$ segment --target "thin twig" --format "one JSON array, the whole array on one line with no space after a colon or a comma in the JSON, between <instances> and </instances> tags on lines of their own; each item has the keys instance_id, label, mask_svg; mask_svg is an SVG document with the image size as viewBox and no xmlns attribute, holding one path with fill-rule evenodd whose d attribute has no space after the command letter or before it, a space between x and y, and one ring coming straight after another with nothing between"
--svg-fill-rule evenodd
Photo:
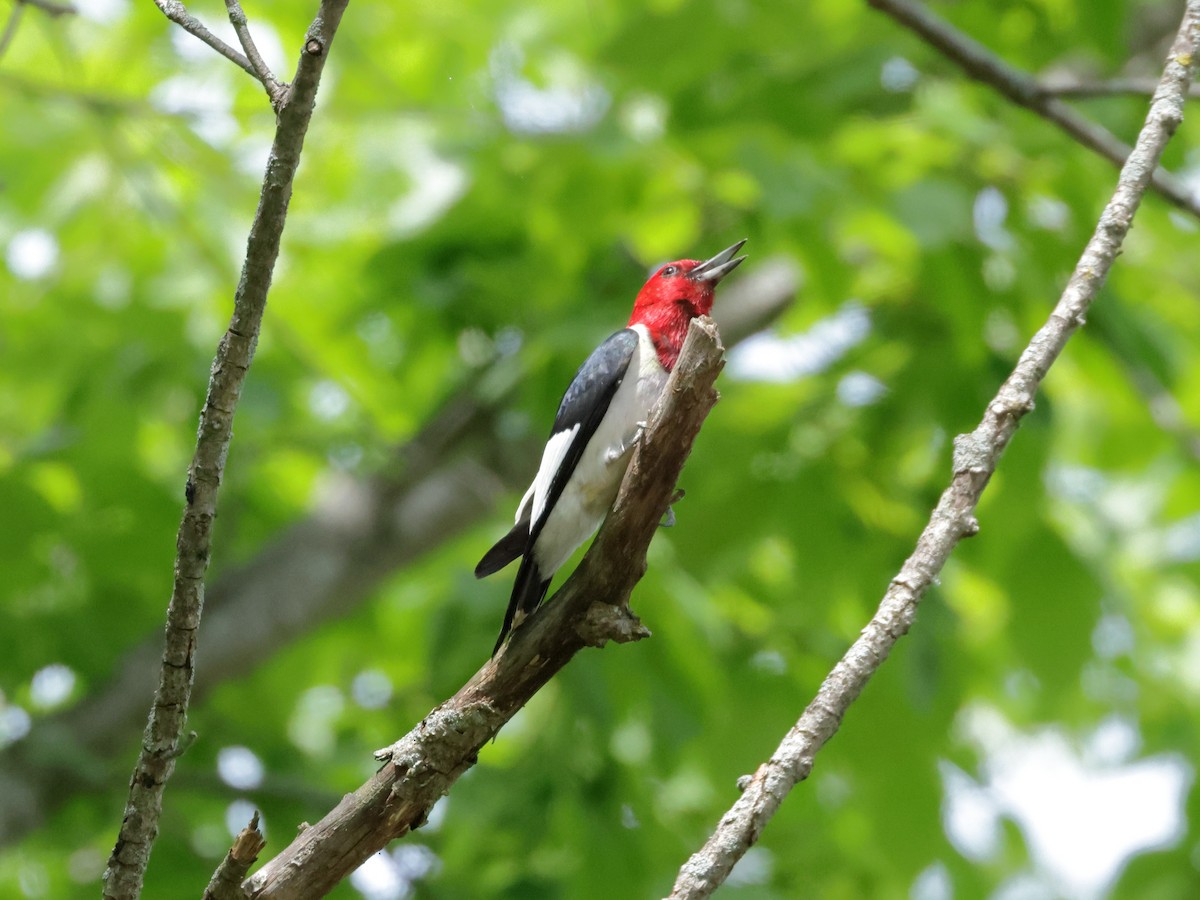
<instances>
[{"instance_id":1,"label":"thin twig","mask_svg":"<svg viewBox=\"0 0 1200 900\"><path fill-rule=\"evenodd\" d=\"M1107 205L1054 311L1026 348L1013 371L988 406L976 430L955 440L953 480L942 496L912 554L888 588L873 619L828 676L816 696L770 758L739 786L744 790L701 849L682 866L670 900L706 898L723 883L736 862L757 839L792 787L810 774L816 754L834 734L846 712L899 639L910 629L920 600L960 540L979 531L973 511L1022 417L1033 408L1035 392L1069 339L1081 325L1118 254L1165 145L1182 120L1185 94L1200 55L1200 0L1189 0L1182 24L1136 146L1121 171L1116 191Z\"/></svg>"},{"instance_id":2,"label":"thin twig","mask_svg":"<svg viewBox=\"0 0 1200 900\"><path fill-rule=\"evenodd\" d=\"M477 761L478 752L525 703L583 647L638 640L650 634L627 606L630 593L646 569L646 548L667 508L693 441L717 396L712 386L723 364L721 345L711 321L694 320L678 362L635 452L617 500L583 561L556 595L519 629L496 657L489 660L459 692L435 709L404 738L376 754L383 764L375 775L316 824L306 829L284 850L242 885L257 900L280 897L298 900L325 896L338 882L386 844L423 824L434 803Z\"/></svg>"},{"instance_id":3,"label":"thin twig","mask_svg":"<svg viewBox=\"0 0 1200 900\"><path fill-rule=\"evenodd\" d=\"M247 57L215 35L198 19L189 13L183 3L178 0L154 0L156 5L170 21L175 23L223 56L233 62L257 80L261 80L260 76Z\"/></svg>"},{"instance_id":4,"label":"thin twig","mask_svg":"<svg viewBox=\"0 0 1200 900\"><path fill-rule=\"evenodd\" d=\"M283 89L280 85L260 54L250 32L247 17L238 0L225 0L229 18L247 58L257 77L262 83L273 106L278 108Z\"/></svg>"},{"instance_id":5,"label":"thin twig","mask_svg":"<svg viewBox=\"0 0 1200 900\"><path fill-rule=\"evenodd\" d=\"M57 17L65 15L77 14L78 10L72 4L66 3L54 2L54 0L16 0L18 5L22 4L34 7L39 9L52 17Z\"/></svg>"},{"instance_id":6,"label":"thin twig","mask_svg":"<svg viewBox=\"0 0 1200 900\"><path fill-rule=\"evenodd\" d=\"M1123 369L1131 386L1140 396L1153 422L1165 434L1174 440L1180 450L1189 456L1196 462L1200 462L1200 431L1189 423L1187 415L1168 387L1138 353L1132 350L1124 339L1128 333L1120 324L1111 322L1105 317L1096 317L1093 323L1093 333Z\"/></svg>"},{"instance_id":7,"label":"thin twig","mask_svg":"<svg viewBox=\"0 0 1200 900\"><path fill-rule=\"evenodd\" d=\"M4 54L14 37L25 6L30 6L38 9L50 16L55 18L65 15L78 13L76 8L68 3L61 3L54 0L14 0L13 7L6 22L4 30L0 35L0 58Z\"/></svg>"},{"instance_id":8,"label":"thin twig","mask_svg":"<svg viewBox=\"0 0 1200 900\"><path fill-rule=\"evenodd\" d=\"M194 675L194 660L218 491L232 434L232 421L246 374L253 358L303 142L310 121L323 66L347 0L323 0L301 51L294 85L280 111L259 205L251 228L242 275L236 291L230 325L217 350L204 407L201 413L196 449L187 479L185 512L178 534L173 591L167 613L166 636L158 686L131 783L123 823L105 874L104 896L110 900L135 900L140 895L145 871L158 829L164 788L179 752Z\"/></svg>"},{"instance_id":9,"label":"thin twig","mask_svg":"<svg viewBox=\"0 0 1200 900\"><path fill-rule=\"evenodd\" d=\"M14 37L20 22L23 12L23 4L17 1L11 10L3 32L0 36L0 57L2 57Z\"/></svg>"},{"instance_id":10,"label":"thin twig","mask_svg":"<svg viewBox=\"0 0 1200 900\"><path fill-rule=\"evenodd\" d=\"M913 0L866 0L870 5L883 12L914 32L973 78L991 86L1015 103L1028 109L1056 125L1083 145L1121 167L1131 152L1130 147L1110 132L1060 100L1046 94L1034 77L1012 66L978 42L960 32ZM1152 174L1152 187L1170 203L1200 218L1200 197L1178 178L1165 170L1159 169Z\"/></svg>"},{"instance_id":11,"label":"thin twig","mask_svg":"<svg viewBox=\"0 0 1200 900\"><path fill-rule=\"evenodd\" d=\"M1044 95L1064 98L1087 99L1127 95L1144 98L1152 97L1158 83L1152 77L1126 77L1096 80L1088 80L1068 75L1043 76L1038 82L1039 91ZM1200 98L1200 84L1192 84L1186 96L1190 98Z\"/></svg>"}]
</instances>

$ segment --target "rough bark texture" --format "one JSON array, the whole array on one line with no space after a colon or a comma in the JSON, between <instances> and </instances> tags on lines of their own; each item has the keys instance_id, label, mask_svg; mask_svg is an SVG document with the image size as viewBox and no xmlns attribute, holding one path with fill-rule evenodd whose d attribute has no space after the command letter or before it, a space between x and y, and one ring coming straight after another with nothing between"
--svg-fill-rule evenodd
<instances>
[{"instance_id":1,"label":"rough bark texture","mask_svg":"<svg viewBox=\"0 0 1200 900\"><path fill-rule=\"evenodd\" d=\"M1117 189L1107 205L1054 311L1026 348L1013 371L988 406L976 430L955 440L952 482L942 496L912 554L888 588L873 619L822 684L817 695L770 758L751 777L738 784L744 790L703 847L683 865L671 895L671 900L707 897L723 883L736 863L755 842L792 787L810 774L816 754L837 730L844 714L914 620L919 602L960 540L980 530L973 511L1022 417L1033 408L1035 392L1073 333L1079 328L1118 254L1166 144L1182 120L1184 101L1200 49L1200 0L1191 0L1136 146L1121 171Z\"/></svg>"},{"instance_id":2,"label":"rough bark texture","mask_svg":"<svg viewBox=\"0 0 1200 900\"><path fill-rule=\"evenodd\" d=\"M324 0L306 38L294 81L283 101L259 205L250 232L242 275L236 291L231 323L217 350L204 406L200 418L196 449L187 479L185 512L178 535L173 589L167 613L165 642L157 688L130 788L122 825L105 873L104 896L113 900L138 897L158 827L164 788L179 753L194 674L196 638L203 606L203 580L209 561L217 495L232 434L232 421L248 367L252 361L303 142L313 110L321 72L347 0Z\"/></svg>"},{"instance_id":3,"label":"rough bark texture","mask_svg":"<svg viewBox=\"0 0 1200 900\"><path fill-rule=\"evenodd\" d=\"M628 607L629 594L646 569L646 549L670 501L676 481L702 423L717 398L713 385L723 365L721 344L710 319L693 321L681 356L631 462L615 506L581 564L564 585L456 695L432 711L403 739L376 754L383 764L374 777L343 801L244 884L252 897L321 897L372 854L424 823L432 806L477 759L478 752L529 699L583 647L638 640L650 634Z\"/></svg>"},{"instance_id":4,"label":"rough bark texture","mask_svg":"<svg viewBox=\"0 0 1200 900\"><path fill-rule=\"evenodd\" d=\"M492 512L498 499L525 489L541 448L512 438L497 426L519 383L518 362L501 359L461 387L408 443L396 449L386 470L361 479L346 478L306 517L290 526L244 565L228 571L207 589L192 697L194 702L220 684L250 671L280 649L336 617L349 615L397 570L467 530ZM99 787L109 778L107 761L125 752L132 732L145 718L162 652L162 638L156 634L131 650L115 668L114 678L66 712L37 721L29 736L0 753L0 846L19 839L73 792ZM800 276L791 262L778 258L759 263L722 289L714 315L729 346L772 323L794 301Z\"/></svg>"},{"instance_id":5,"label":"rough bark texture","mask_svg":"<svg viewBox=\"0 0 1200 900\"><path fill-rule=\"evenodd\" d=\"M246 894L241 885L251 867L267 843L259 828L259 813L255 812L250 822L238 835L233 845L223 861L214 874L203 895L202 900L245 900Z\"/></svg>"},{"instance_id":6,"label":"rough bark texture","mask_svg":"<svg viewBox=\"0 0 1200 900\"><path fill-rule=\"evenodd\" d=\"M976 41L960 32L913 0L868 0L869 4L909 28L973 78L991 86L1013 102L1052 122L1080 143L1119 166L1124 164L1132 149L1108 130L1075 110L1044 89L1036 78L1010 65ZM1172 204L1200 218L1200 198L1187 184L1164 170L1152 171L1150 185Z\"/></svg>"}]
</instances>

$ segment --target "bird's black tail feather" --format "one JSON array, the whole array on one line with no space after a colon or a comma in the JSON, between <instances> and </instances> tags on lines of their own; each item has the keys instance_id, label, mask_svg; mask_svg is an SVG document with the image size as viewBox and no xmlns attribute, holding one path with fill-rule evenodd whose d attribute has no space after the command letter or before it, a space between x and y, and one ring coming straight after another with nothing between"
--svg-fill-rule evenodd
<instances>
[{"instance_id":1,"label":"bird's black tail feather","mask_svg":"<svg viewBox=\"0 0 1200 900\"><path fill-rule=\"evenodd\" d=\"M529 541L529 523L527 517L519 522L486 553L475 568L474 573L476 578L483 578L503 568L523 554Z\"/></svg>"},{"instance_id":2,"label":"bird's black tail feather","mask_svg":"<svg viewBox=\"0 0 1200 900\"><path fill-rule=\"evenodd\" d=\"M493 650L493 657L499 651L513 627L536 609L544 599L552 578L543 578L536 564L529 554L522 558L500 634Z\"/></svg>"}]
</instances>

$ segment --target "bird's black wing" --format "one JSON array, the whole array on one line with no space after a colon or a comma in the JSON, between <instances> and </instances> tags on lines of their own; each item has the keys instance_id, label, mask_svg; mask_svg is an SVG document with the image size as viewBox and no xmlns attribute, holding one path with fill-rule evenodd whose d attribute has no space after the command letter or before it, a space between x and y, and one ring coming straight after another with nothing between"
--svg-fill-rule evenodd
<instances>
[{"instance_id":1,"label":"bird's black wing","mask_svg":"<svg viewBox=\"0 0 1200 900\"><path fill-rule=\"evenodd\" d=\"M613 397L625 378L639 339L636 331L627 328L613 334L597 347L579 369L561 401L551 433L551 437L578 427L554 475L539 519L531 523L529 544L531 548L573 473L586 447L609 409Z\"/></svg>"},{"instance_id":2,"label":"bird's black wing","mask_svg":"<svg viewBox=\"0 0 1200 900\"><path fill-rule=\"evenodd\" d=\"M525 533L521 521L485 555L479 567L493 571L523 554L511 597L493 654L499 650L513 625L517 612L527 615L537 608L546 594L553 573L541 573L532 558L532 549L544 525L576 467L587 445L610 407L613 397L626 376L639 340L638 333L631 329L623 329L607 338L581 366L561 401L551 433L551 438L577 428L551 480L545 504L537 520L529 523ZM523 548L517 549L517 535L527 534ZM527 509L532 510L532 497Z\"/></svg>"}]
</instances>

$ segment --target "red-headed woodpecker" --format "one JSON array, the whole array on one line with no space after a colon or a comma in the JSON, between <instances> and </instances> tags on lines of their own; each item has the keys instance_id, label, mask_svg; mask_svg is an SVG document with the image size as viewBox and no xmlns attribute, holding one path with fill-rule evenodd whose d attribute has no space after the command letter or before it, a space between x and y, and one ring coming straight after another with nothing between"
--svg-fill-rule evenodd
<instances>
[{"instance_id":1,"label":"red-headed woodpecker","mask_svg":"<svg viewBox=\"0 0 1200 900\"><path fill-rule=\"evenodd\" d=\"M518 507L514 527L487 552L474 570L478 579L494 573L518 557L522 559L494 653L499 650L511 630L542 603L555 572L598 527L614 501L635 444L678 359L691 319L711 312L716 284L746 258L737 255L745 239L707 260L678 260L658 268L638 293L628 327L610 336L584 361L562 399L537 474Z\"/></svg>"}]
</instances>

